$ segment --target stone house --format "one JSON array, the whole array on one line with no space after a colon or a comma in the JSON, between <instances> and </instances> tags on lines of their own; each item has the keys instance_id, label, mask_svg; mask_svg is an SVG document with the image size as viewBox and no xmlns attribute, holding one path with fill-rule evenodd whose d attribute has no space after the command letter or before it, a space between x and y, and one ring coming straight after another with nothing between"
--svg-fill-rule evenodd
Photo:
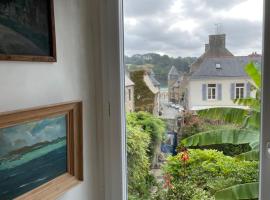
<instances>
[{"instance_id":1,"label":"stone house","mask_svg":"<svg viewBox=\"0 0 270 200\"><path fill-rule=\"evenodd\" d=\"M168 100L169 102L178 103L180 102L180 85L181 77L178 71L175 66L172 66L168 74Z\"/></svg>"},{"instance_id":2,"label":"stone house","mask_svg":"<svg viewBox=\"0 0 270 200\"><path fill-rule=\"evenodd\" d=\"M160 107L160 86L159 82L155 79L155 76L152 70L146 69L139 69L141 70L137 70L130 72L130 78L134 83L135 84L134 89L134 97L135 111L144 111L149 112L155 115L159 115Z\"/></svg>"}]
</instances>

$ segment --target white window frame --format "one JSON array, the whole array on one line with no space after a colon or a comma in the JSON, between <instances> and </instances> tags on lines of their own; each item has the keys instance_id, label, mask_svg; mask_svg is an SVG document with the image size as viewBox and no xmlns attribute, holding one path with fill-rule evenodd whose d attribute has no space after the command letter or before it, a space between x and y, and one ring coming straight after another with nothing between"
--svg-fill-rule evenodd
<instances>
[{"instance_id":1,"label":"white window frame","mask_svg":"<svg viewBox=\"0 0 270 200\"><path fill-rule=\"evenodd\" d=\"M215 83L209 83L211 84L207 84L207 100L214 101L212 100L217 100L217 84ZM213 96L213 91L215 91L215 96L214 94ZM210 85L216 85L214 86L208 86ZM210 95L209 93L209 88L210 90ZM214 96L214 98L212 97ZM210 99L209 97L210 96Z\"/></svg>"},{"instance_id":2,"label":"white window frame","mask_svg":"<svg viewBox=\"0 0 270 200\"><path fill-rule=\"evenodd\" d=\"M262 97L262 122L261 127L262 127L261 131L260 150L260 200L265 200L269 199L270 195L269 184L270 186L270 154L269 149L270 145L270 125L269 121L270 117L270 92L263 92ZM263 43L263 63L262 72L263 76L262 87L262 91L270 91L270 81L269 77L270 71L269 65L270 67L270 37L269 33L270 29L270 1L264 0L264 20Z\"/></svg>"},{"instance_id":3,"label":"white window frame","mask_svg":"<svg viewBox=\"0 0 270 200\"><path fill-rule=\"evenodd\" d=\"M111 0L107 1L101 0L94 0L89 2L93 17L89 19L89 34L91 34L90 46L93 46L93 50L90 49L89 54L94 54L92 63L95 67L95 84L96 108L92 108L96 110L96 141L90 141L98 144L97 151L87 156L92 156L97 159L97 163L92 163L93 168L96 168L98 172L94 178L97 182L98 193L96 199L103 200L127 200L127 173L126 150L125 123L125 93L124 80L125 76L124 71L123 14L123 4L122 0Z\"/></svg>"},{"instance_id":4,"label":"white window frame","mask_svg":"<svg viewBox=\"0 0 270 200\"><path fill-rule=\"evenodd\" d=\"M240 99L245 97L245 85L247 84L243 83L235 83L235 99ZM241 90L243 90L243 95L241 98ZM237 86L237 84L243 84L243 86Z\"/></svg>"},{"instance_id":5,"label":"white window frame","mask_svg":"<svg viewBox=\"0 0 270 200\"><path fill-rule=\"evenodd\" d=\"M90 155L97 157L97 166L98 173L96 178L99 190L97 199L102 200L127 200L126 148L125 129L124 86L124 70L123 59L124 55L123 36L123 9L122 0L109 0L111 1L98 0L90 1L93 18L89 19L92 25L89 32L94 36L91 42L94 49L91 53L95 53L93 63L96 67L95 71L96 87L96 109L97 116L96 117L97 131L96 141L99 145L96 153ZM264 92L262 99L262 124L261 145L260 158L261 156L260 173L260 200L268 200L270 195L269 184L270 186L270 155L267 147L270 143L270 124L268 119L270 119L270 93ZM264 0L264 34L264 56L264 65L269 67L263 67L263 91L270 91L270 79L266 77L270 72L270 1Z\"/></svg>"}]
</instances>

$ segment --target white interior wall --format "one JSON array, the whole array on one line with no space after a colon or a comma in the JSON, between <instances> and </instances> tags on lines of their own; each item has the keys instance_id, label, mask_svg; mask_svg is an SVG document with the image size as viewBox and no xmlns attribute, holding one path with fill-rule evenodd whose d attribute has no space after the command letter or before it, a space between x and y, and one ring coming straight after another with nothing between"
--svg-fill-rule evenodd
<instances>
[{"instance_id":1,"label":"white interior wall","mask_svg":"<svg viewBox=\"0 0 270 200\"><path fill-rule=\"evenodd\" d=\"M59 199L64 200L97 200L98 191L97 180L97 164L96 149L95 108L94 65L92 59L93 50L90 43L94 40L91 37L92 30L90 24L93 17L89 11L89 0L55 0L55 9L56 31L57 49L58 59L57 63L13 62L0 61L0 111L8 111L63 102L73 100L83 100L84 106L84 125L83 129L84 133L84 175L85 179L83 183L65 194Z\"/></svg>"}]
</instances>

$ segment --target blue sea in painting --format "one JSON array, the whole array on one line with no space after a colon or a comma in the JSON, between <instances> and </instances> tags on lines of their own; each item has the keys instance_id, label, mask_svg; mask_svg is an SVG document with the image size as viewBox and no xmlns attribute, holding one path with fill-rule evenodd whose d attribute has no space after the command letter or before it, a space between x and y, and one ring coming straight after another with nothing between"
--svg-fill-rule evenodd
<instances>
[{"instance_id":1,"label":"blue sea in painting","mask_svg":"<svg viewBox=\"0 0 270 200\"><path fill-rule=\"evenodd\" d=\"M59 117L50 118L39 121L22 124L11 127L0 129L0 200L10 200L15 198L67 172L67 156L66 133L67 135L66 126L66 116L57 116Z\"/></svg>"}]
</instances>

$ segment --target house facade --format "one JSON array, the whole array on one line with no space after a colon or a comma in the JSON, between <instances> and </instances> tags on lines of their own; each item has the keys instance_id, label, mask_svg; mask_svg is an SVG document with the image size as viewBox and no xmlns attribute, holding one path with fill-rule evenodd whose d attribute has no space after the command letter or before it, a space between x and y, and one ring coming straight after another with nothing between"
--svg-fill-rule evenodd
<instances>
[{"instance_id":1,"label":"house facade","mask_svg":"<svg viewBox=\"0 0 270 200\"><path fill-rule=\"evenodd\" d=\"M189 109L189 104L190 96L189 85L192 75L197 71L198 71L203 62L207 59L214 58L233 58L234 56L226 47L226 35L224 34L217 34L215 35L209 35L209 41L205 46L205 50L203 54L193 63L191 64L189 73L179 74L176 68L173 66L170 71L168 75L168 98L169 102L180 103L185 109ZM199 94L195 94L193 95L197 95Z\"/></svg>"},{"instance_id":2,"label":"house facade","mask_svg":"<svg viewBox=\"0 0 270 200\"><path fill-rule=\"evenodd\" d=\"M189 110L196 110L205 109L213 107L242 107L233 102L236 99L243 98L247 98L254 95L251 89L251 80L246 73L244 69L247 64L252 61L258 65L260 65L261 61L261 56L241 56L243 57L233 56L235 57L219 58L206 58L200 65L197 71L193 73L189 81L188 88L188 106Z\"/></svg>"},{"instance_id":3,"label":"house facade","mask_svg":"<svg viewBox=\"0 0 270 200\"><path fill-rule=\"evenodd\" d=\"M134 101L134 85L135 85L126 74L125 79L125 106L126 112L134 112L135 108Z\"/></svg>"},{"instance_id":4,"label":"house facade","mask_svg":"<svg viewBox=\"0 0 270 200\"><path fill-rule=\"evenodd\" d=\"M155 75L153 71L148 69L139 69L141 70L137 70L130 72L130 78L135 85L134 86L134 104L135 106L134 111L138 112L139 111L144 111L149 112L157 116L159 115L160 109L160 83L155 79Z\"/></svg>"},{"instance_id":5,"label":"house facade","mask_svg":"<svg viewBox=\"0 0 270 200\"><path fill-rule=\"evenodd\" d=\"M172 66L168 74L168 100L169 102L178 103L180 102L180 81L181 77L178 71L175 66Z\"/></svg>"}]
</instances>

